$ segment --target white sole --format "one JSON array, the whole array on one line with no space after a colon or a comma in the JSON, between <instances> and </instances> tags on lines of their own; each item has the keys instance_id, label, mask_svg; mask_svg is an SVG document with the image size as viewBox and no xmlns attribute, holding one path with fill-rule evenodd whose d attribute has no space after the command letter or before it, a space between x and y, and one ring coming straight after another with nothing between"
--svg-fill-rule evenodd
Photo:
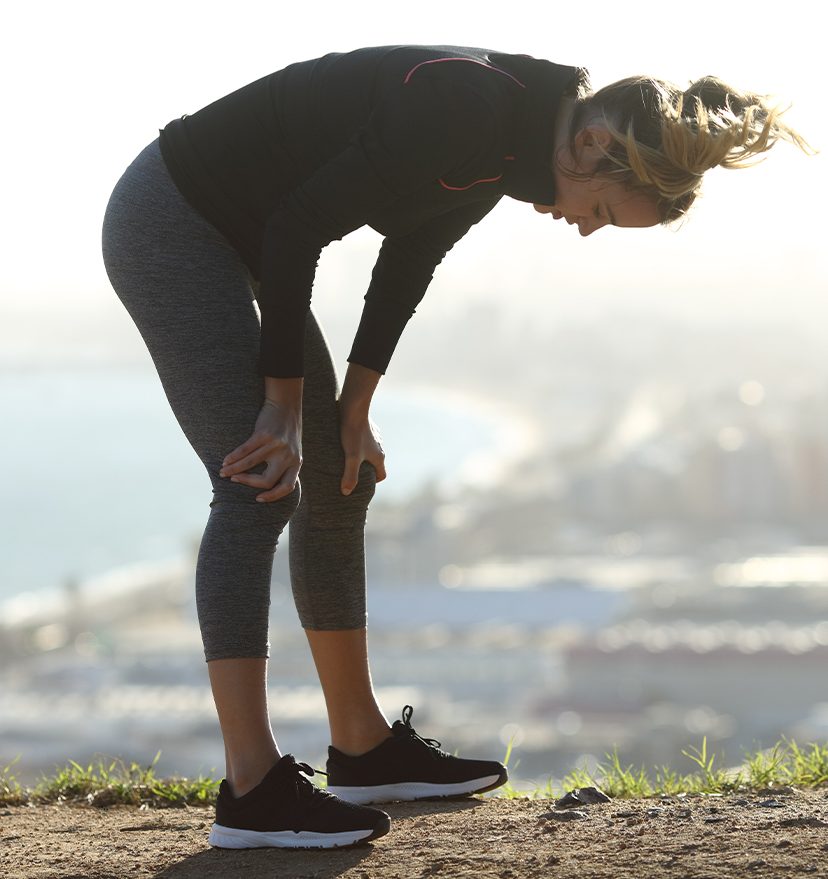
<instances>
[{"instance_id":1,"label":"white sole","mask_svg":"<svg viewBox=\"0 0 828 879\"><path fill-rule=\"evenodd\" d=\"M299 848L331 848L352 845L374 835L375 831L370 829L348 831L337 833L323 833L307 831L279 831L265 832L227 827L214 823L208 838L208 843L212 846L231 849L240 849L264 847Z\"/></svg>"},{"instance_id":2,"label":"white sole","mask_svg":"<svg viewBox=\"0 0 828 879\"><path fill-rule=\"evenodd\" d=\"M500 775L491 775L453 784L439 784L420 782L410 782L371 786L342 786L328 785L327 790L342 799L357 804L397 801L408 801L428 798L457 796L485 790L495 785Z\"/></svg>"}]
</instances>

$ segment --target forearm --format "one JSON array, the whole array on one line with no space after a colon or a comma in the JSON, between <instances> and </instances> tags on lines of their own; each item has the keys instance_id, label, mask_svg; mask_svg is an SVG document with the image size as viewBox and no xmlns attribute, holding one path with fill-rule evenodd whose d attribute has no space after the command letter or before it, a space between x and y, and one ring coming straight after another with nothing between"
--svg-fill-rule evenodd
<instances>
[{"instance_id":1,"label":"forearm","mask_svg":"<svg viewBox=\"0 0 828 879\"><path fill-rule=\"evenodd\" d=\"M367 418L372 398L382 374L374 370L351 361L348 365L340 399L340 411L343 417L361 419Z\"/></svg>"},{"instance_id":2,"label":"forearm","mask_svg":"<svg viewBox=\"0 0 828 879\"><path fill-rule=\"evenodd\" d=\"M282 406L301 409L303 389L303 378L278 378L265 376L265 396L268 401Z\"/></svg>"}]
</instances>

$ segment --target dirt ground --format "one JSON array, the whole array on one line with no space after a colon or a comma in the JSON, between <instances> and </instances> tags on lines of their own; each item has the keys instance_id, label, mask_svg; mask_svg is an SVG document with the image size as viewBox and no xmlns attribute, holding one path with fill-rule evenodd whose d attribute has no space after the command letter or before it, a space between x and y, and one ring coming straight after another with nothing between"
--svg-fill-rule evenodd
<instances>
[{"instance_id":1,"label":"dirt ground","mask_svg":"<svg viewBox=\"0 0 828 879\"><path fill-rule=\"evenodd\" d=\"M622 800L564 810L555 808L554 800L510 800L490 798L385 805L393 820L391 833L375 842L352 848L321 851L290 851L268 848L239 851L212 848L206 841L214 816L213 808L147 810L121 806L106 808L72 805L0 807L0 875L6 879L126 879L133 877L252 879L347 877L353 879L428 877L502 877L543 876L609 879L660 877L724 879L728 877L828 877L828 788L758 794Z\"/></svg>"}]
</instances>

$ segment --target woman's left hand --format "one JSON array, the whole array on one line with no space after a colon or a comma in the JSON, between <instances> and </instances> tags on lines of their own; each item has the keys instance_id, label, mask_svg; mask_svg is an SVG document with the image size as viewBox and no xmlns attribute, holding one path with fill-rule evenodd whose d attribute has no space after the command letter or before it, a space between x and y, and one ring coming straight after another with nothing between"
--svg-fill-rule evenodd
<instances>
[{"instance_id":1,"label":"woman's left hand","mask_svg":"<svg viewBox=\"0 0 828 879\"><path fill-rule=\"evenodd\" d=\"M348 496L358 484L358 471L363 461L367 461L373 465L376 471L376 482L386 479L385 455L380 442L381 437L377 428L367 416L351 415L346 412L340 412L340 432L342 448L345 454L345 465L341 483L341 493Z\"/></svg>"}]
</instances>

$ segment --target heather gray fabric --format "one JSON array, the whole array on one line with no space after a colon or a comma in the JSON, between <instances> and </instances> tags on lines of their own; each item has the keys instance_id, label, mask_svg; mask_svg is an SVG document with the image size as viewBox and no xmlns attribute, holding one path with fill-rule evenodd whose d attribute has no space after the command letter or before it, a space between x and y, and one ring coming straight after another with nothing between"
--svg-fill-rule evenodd
<instances>
[{"instance_id":1,"label":"heather gray fabric","mask_svg":"<svg viewBox=\"0 0 828 879\"><path fill-rule=\"evenodd\" d=\"M224 456L250 437L264 399L264 380L257 372L261 322L254 305L256 283L231 244L184 199L167 172L156 138L131 162L111 194L103 224L103 258L110 281L144 339L175 417L206 469L213 487L209 516L200 546L196 571L196 604L206 661L222 658L269 657L268 629L273 555L281 532L290 520L290 566L293 595L301 623L305 628L329 630L362 628L366 622L365 595L364 524L376 477L372 464L362 463L358 488L347 498L338 489L344 463L338 428L338 382L327 344L312 313L306 323L303 416L303 461L299 486L290 496L269 504L254 501L261 491L217 476ZM158 499L163 504L163 478L160 473ZM264 463L248 472L263 472Z\"/></svg>"}]
</instances>

